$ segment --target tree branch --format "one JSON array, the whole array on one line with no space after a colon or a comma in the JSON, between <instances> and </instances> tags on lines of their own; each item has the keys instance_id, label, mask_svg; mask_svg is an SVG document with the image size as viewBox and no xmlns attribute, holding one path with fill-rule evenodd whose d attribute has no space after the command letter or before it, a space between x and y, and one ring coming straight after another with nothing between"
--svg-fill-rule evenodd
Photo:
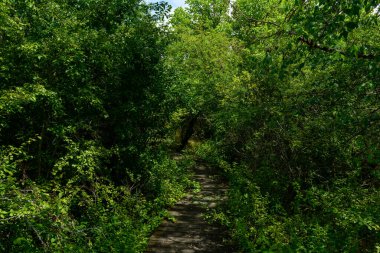
<instances>
[{"instance_id":1,"label":"tree branch","mask_svg":"<svg viewBox=\"0 0 380 253\"><path fill-rule=\"evenodd\" d=\"M332 53L336 52L341 54L345 56L350 56L348 53L335 49L324 46L319 44L314 41L309 39L305 39L303 36L299 37L299 41L300 41L305 44L306 44L311 48L318 49L327 52ZM361 53L357 53L359 54L355 55L359 58L365 59L369 59L371 60L375 58L377 56L373 55L369 55Z\"/></svg>"},{"instance_id":2,"label":"tree branch","mask_svg":"<svg viewBox=\"0 0 380 253\"><path fill-rule=\"evenodd\" d=\"M254 22L258 24L267 24L272 25L277 27L281 26L280 25L274 22L264 20L260 20L252 18L248 18L246 19L250 22Z\"/></svg>"}]
</instances>

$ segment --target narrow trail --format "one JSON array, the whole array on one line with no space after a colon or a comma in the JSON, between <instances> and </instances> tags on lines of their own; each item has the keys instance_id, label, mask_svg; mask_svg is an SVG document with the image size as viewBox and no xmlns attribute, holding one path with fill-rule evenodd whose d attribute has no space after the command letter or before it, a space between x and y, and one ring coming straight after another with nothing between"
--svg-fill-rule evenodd
<instances>
[{"instance_id":1,"label":"narrow trail","mask_svg":"<svg viewBox=\"0 0 380 253\"><path fill-rule=\"evenodd\" d=\"M174 207L169 210L169 214L173 217L172 221L164 221L151 237L149 243L147 253L171 253L216 252L232 252L231 247L224 242L227 235L226 231L221 227L214 224L210 224L205 220L204 215L211 209L215 208L226 199L227 185L223 183L220 178L213 169L205 164L200 163L194 167L194 179L200 183L201 189L199 193L190 193L181 201L177 203Z\"/></svg>"}]
</instances>

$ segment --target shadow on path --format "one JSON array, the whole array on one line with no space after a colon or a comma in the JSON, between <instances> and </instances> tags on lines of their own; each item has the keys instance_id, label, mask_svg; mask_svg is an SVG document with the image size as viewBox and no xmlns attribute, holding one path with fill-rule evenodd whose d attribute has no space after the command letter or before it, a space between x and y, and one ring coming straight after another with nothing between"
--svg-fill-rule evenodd
<instances>
[{"instance_id":1,"label":"shadow on path","mask_svg":"<svg viewBox=\"0 0 380 253\"><path fill-rule=\"evenodd\" d=\"M147 253L151 253L155 252L159 253L163 252L168 253L219 252L232 252L231 247L225 244L225 239L227 236L226 230L217 225L209 223L203 218L208 209L212 209L216 207L226 199L227 185L223 183L213 170L209 166L200 163L194 169L194 179L200 183L201 189L199 193L191 193L169 210L169 214L173 217L173 221L164 221L151 237L149 243Z\"/></svg>"}]
</instances>

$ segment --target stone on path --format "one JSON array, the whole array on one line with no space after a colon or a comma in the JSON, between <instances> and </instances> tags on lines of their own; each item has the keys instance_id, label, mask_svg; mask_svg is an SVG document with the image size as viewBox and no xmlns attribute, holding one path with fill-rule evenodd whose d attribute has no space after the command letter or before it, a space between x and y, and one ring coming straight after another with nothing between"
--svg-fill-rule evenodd
<instances>
[{"instance_id":1,"label":"stone on path","mask_svg":"<svg viewBox=\"0 0 380 253\"><path fill-rule=\"evenodd\" d=\"M227 187L213 171L210 167L201 164L194 167L194 179L200 183L201 191L195 194L190 194L183 200L175 205L168 213L173 217L172 221L164 221L151 237L149 243L147 253L183 253L206 252L232 252L230 247L226 245L225 240L227 233L223 228L217 225L209 223L203 218L208 209L212 209L219 205L226 197Z\"/></svg>"}]
</instances>

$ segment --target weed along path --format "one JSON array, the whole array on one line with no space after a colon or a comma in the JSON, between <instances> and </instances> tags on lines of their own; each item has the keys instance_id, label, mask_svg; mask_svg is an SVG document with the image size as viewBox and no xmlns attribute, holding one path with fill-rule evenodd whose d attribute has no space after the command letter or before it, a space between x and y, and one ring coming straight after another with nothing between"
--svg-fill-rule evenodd
<instances>
[{"instance_id":1,"label":"weed along path","mask_svg":"<svg viewBox=\"0 0 380 253\"><path fill-rule=\"evenodd\" d=\"M201 188L198 193L190 193L181 201L168 211L173 218L168 221L164 221L151 237L147 252L151 253L155 252L160 253L182 253L205 252L232 252L231 247L225 243L227 235L226 231L221 227L217 225L208 223L205 219L205 215L211 210L215 208L226 199L227 185L223 183L220 178L211 167L204 164L200 163L194 167L194 179L199 182Z\"/></svg>"}]
</instances>

